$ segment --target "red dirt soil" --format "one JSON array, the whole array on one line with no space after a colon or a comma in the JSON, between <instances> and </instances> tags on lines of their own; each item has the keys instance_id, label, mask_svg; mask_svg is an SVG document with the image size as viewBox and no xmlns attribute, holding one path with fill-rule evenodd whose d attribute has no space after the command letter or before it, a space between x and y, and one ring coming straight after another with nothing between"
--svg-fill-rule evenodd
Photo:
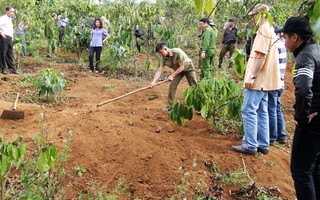
<instances>
[{"instance_id":1,"label":"red dirt soil","mask_svg":"<svg viewBox=\"0 0 320 200\"><path fill-rule=\"evenodd\" d=\"M210 161L215 162L223 173L238 171L245 167L251 177L261 186L279 188L281 199L295 199L294 190L289 167L290 161L290 146L272 146L268 155L248 156L231 151L231 146L241 144L241 135L231 133L224 135L211 131L211 126L209 122L196 115L184 128L168 120L167 113L160 108L166 107L168 83L129 96L125 98L97 108L96 104L148 85L148 81L140 82L112 79L108 80L104 77L80 71L78 67L71 64L52 64L56 69L64 71L69 81L67 89L62 94L70 100L42 110L39 105L20 102L17 109L25 112L25 119L16 121L0 119L0 134L7 139L12 139L21 134L29 142L40 130L40 113L45 110L50 140L54 141L59 147L63 146L63 141L66 137L68 127L72 130L74 137L71 143L71 149L65 169L69 175L62 180L62 186L67 192L68 199L76 199L81 191L87 189L93 181L107 186L107 190L114 188L123 176L128 189L121 199L131 199L138 197L145 199L167 199L175 194L175 185L180 184L182 177L179 168L190 174L189 180L193 187L202 179L209 184L212 174L210 170L204 163ZM293 127L292 112L292 105L294 101L294 90L292 84L291 66L287 71L286 82L287 86L282 99L287 123L288 134L292 134ZM5 92L14 87L22 77L8 74L8 81L0 81L0 111L11 108L16 94L4 97ZM186 79L179 85L176 97L182 101L182 93L188 86ZM222 195L223 199L235 199L229 196L229 189L240 189L235 186L223 186L224 190ZM82 177L77 176L72 167L81 166L87 170ZM149 100L149 97L154 94L159 95L157 99ZM21 102L26 92L21 90ZM175 132L169 132L172 128Z\"/></svg>"}]
</instances>

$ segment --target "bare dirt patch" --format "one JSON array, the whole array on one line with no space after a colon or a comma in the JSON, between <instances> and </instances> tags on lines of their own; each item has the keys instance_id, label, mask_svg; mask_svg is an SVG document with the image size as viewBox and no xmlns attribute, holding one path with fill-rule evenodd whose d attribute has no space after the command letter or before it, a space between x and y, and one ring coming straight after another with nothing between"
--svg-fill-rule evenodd
<instances>
[{"instance_id":1,"label":"bare dirt patch","mask_svg":"<svg viewBox=\"0 0 320 200\"><path fill-rule=\"evenodd\" d=\"M48 126L50 140L54 141L58 146L62 146L68 127L73 131L74 138L71 144L71 150L65 168L68 175L62 182L62 187L67 191L68 199L77 198L79 192L89 188L90 183L96 182L107 186L107 190L111 190L119 181L122 176L129 188L123 199L128 199L139 196L144 199L167 199L176 193L175 186L181 183L181 169L190 174L190 183L196 183L202 179L210 186L213 175L210 169L206 165L207 161L215 162L223 173L237 171L245 166L250 175L261 186L278 188L281 192L280 196L284 199L294 199L294 190L289 167L290 157L290 146L272 146L268 155L246 156L232 151L230 146L241 144L241 135L235 134L228 134L224 135L211 131L211 126L209 122L197 116L184 127L178 126L169 120L166 112L161 109L166 106L167 98L168 84L164 84L152 89L143 91L98 108L95 106L101 102L116 97L131 91L149 85L148 81L141 82L111 79L81 71L76 65L59 63L50 65L64 71L68 80L68 87L62 94L67 101L50 106L45 106L46 117ZM19 110L25 111L25 120L12 121L0 119L0 134L6 138L14 138L19 135L32 139L40 129L39 119L42 111L39 105L22 102L18 106ZM291 67L288 67L286 79L286 89L282 99L287 123L288 134L292 134L293 129L292 108L294 97L292 82ZM8 80L0 81L0 111L11 108L15 96L14 91L9 92L21 78L20 76L8 75ZM229 193L229 189L236 190L240 188L235 186L223 186L222 197L226 199L233 199ZM185 79L178 87L177 96L182 101L182 93L188 86ZM82 177L76 176L73 166L82 166L87 170ZM156 99L151 100L150 95L158 95ZM20 91L22 96L23 101L24 91ZM0 75L1 80L5 77Z\"/></svg>"}]
</instances>

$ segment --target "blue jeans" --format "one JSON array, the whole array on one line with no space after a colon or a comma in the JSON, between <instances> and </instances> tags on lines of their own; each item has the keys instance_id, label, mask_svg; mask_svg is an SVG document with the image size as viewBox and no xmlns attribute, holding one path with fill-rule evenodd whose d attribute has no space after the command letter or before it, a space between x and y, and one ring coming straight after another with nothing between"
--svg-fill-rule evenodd
<instances>
[{"instance_id":1,"label":"blue jeans","mask_svg":"<svg viewBox=\"0 0 320 200\"><path fill-rule=\"evenodd\" d=\"M269 149L269 128L268 107L267 109L268 103L268 93L263 91L246 89L244 91L244 100L242 110L242 114L244 130L245 133L243 139L243 147L249 150L253 151L257 151L258 147L262 149Z\"/></svg>"},{"instance_id":2,"label":"blue jeans","mask_svg":"<svg viewBox=\"0 0 320 200\"><path fill-rule=\"evenodd\" d=\"M309 132L306 128L301 129L300 127L296 126L292 147L291 160L291 171L294 182L296 193L298 200L320 200L320 135L313 134Z\"/></svg>"},{"instance_id":3,"label":"blue jeans","mask_svg":"<svg viewBox=\"0 0 320 200\"><path fill-rule=\"evenodd\" d=\"M281 106L281 96L283 92L283 89L278 89L280 90L268 91L268 104L269 124L270 138L270 142L275 142L277 139L284 140L287 138L286 133L285 123Z\"/></svg>"},{"instance_id":4,"label":"blue jeans","mask_svg":"<svg viewBox=\"0 0 320 200\"><path fill-rule=\"evenodd\" d=\"M27 56L27 50L25 40L26 33L21 33L23 34L17 34L17 37L22 38L23 38L21 45L22 45L22 49L24 56Z\"/></svg>"}]
</instances>

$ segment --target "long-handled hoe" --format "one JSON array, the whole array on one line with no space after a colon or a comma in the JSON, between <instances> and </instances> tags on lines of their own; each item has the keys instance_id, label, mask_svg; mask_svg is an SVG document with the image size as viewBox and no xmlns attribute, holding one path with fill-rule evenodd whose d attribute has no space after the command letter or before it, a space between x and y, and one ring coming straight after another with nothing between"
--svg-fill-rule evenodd
<instances>
[{"instance_id":1,"label":"long-handled hoe","mask_svg":"<svg viewBox=\"0 0 320 200\"><path fill-rule=\"evenodd\" d=\"M97 107L104 105L109 103L120 99L135 93L151 88L151 86L147 86L142 88L141 88L130 92L125 94L109 100L102 102L98 104L97 103ZM160 84L168 82L168 80L163 80L165 81L161 81L155 84L154 86L160 85Z\"/></svg>"}]
</instances>

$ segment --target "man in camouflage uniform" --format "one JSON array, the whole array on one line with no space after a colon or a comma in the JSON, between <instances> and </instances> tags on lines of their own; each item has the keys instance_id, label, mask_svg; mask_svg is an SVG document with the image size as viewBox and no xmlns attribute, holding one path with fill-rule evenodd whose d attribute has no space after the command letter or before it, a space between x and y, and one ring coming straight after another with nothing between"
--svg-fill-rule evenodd
<instances>
[{"instance_id":1,"label":"man in camouflage uniform","mask_svg":"<svg viewBox=\"0 0 320 200\"><path fill-rule=\"evenodd\" d=\"M48 40L47 51L47 57L51 57L55 55L56 53L56 49L57 43L55 38L56 36L56 32L57 26L56 22L57 18L57 14L52 12L51 19L46 22L45 27L45 36Z\"/></svg>"},{"instance_id":2,"label":"man in camouflage uniform","mask_svg":"<svg viewBox=\"0 0 320 200\"><path fill-rule=\"evenodd\" d=\"M211 78L212 76L212 72L211 68L212 62L214 58L216 45L217 32L214 31L209 25L209 19L207 18L203 18L198 21L203 32L201 40L201 58L200 56L201 62L201 70L200 79L207 78Z\"/></svg>"},{"instance_id":3,"label":"man in camouflage uniform","mask_svg":"<svg viewBox=\"0 0 320 200\"><path fill-rule=\"evenodd\" d=\"M167 66L175 70L168 78L169 81L171 81L169 89L168 100L168 106L162 110L169 111L172 109L173 102L175 98L175 95L177 87L183 77L186 76L188 82L190 86L197 84L196 79L195 67L194 66L191 59L186 55L186 53L179 48L174 48L170 49L166 47L164 43L158 43L155 48L155 51L159 53L163 57L162 66L158 70L155 75L153 81L149 84L152 88L156 83L160 77L162 73L165 66Z\"/></svg>"}]
</instances>

